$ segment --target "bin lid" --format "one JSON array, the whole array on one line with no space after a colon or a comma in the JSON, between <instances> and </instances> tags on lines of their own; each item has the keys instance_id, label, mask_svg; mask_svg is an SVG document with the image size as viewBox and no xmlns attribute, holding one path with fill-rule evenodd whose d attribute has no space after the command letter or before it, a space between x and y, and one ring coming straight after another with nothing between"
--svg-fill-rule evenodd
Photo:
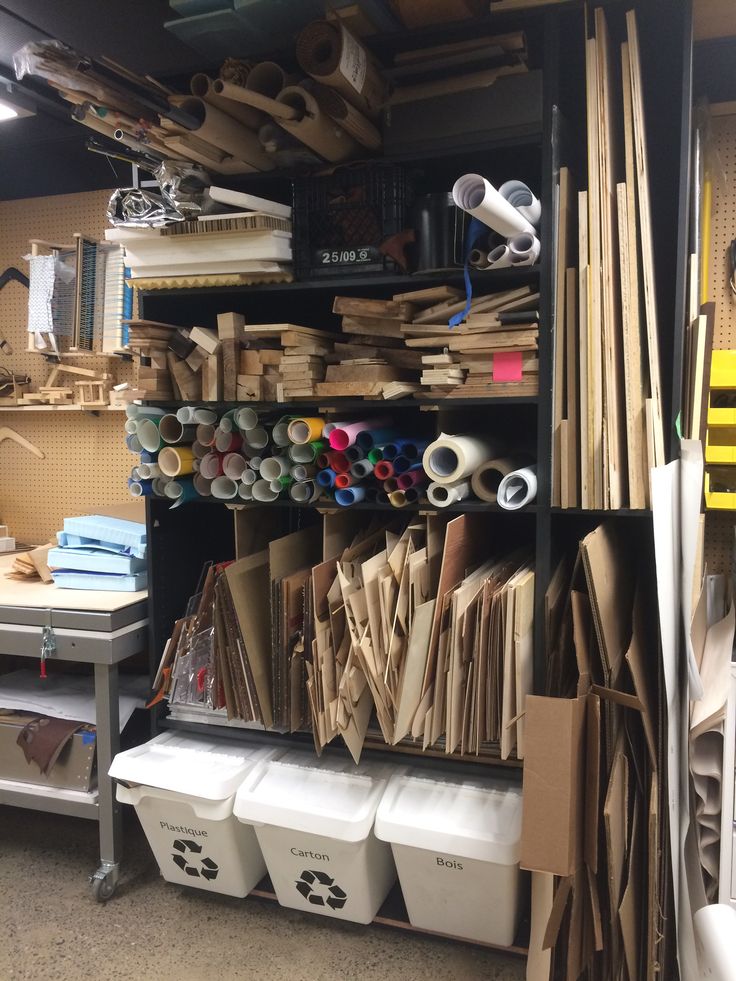
<instances>
[{"instance_id":1,"label":"bin lid","mask_svg":"<svg viewBox=\"0 0 736 981\"><path fill-rule=\"evenodd\" d=\"M330 756L317 759L312 753L292 751L275 760L271 760L248 775L237 793L234 805L234 814L245 823L274 826L349 842L358 842L367 838L372 828L377 807L390 775L395 769L384 764L362 763L357 766L350 760Z\"/></svg>"},{"instance_id":2,"label":"bin lid","mask_svg":"<svg viewBox=\"0 0 736 981\"><path fill-rule=\"evenodd\" d=\"M504 865L516 864L519 860L521 831L522 801L522 788L507 781L492 779L467 779L447 772L413 770L409 773L394 776L390 781L377 812L375 830L378 838L394 843Z\"/></svg>"},{"instance_id":3,"label":"bin lid","mask_svg":"<svg viewBox=\"0 0 736 981\"><path fill-rule=\"evenodd\" d=\"M109 776L127 783L141 785L208 800L224 800L234 795L244 778L257 764L278 754L278 749L258 743L249 743L231 740L219 740L166 731L146 743L116 755L109 770Z\"/></svg>"}]
</instances>

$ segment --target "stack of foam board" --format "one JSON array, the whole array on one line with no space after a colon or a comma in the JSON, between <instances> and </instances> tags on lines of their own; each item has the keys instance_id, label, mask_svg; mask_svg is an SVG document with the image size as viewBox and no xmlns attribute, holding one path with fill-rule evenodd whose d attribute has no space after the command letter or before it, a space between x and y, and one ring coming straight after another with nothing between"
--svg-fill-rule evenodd
<instances>
[{"instance_id":1,"label":"stack of foam board","mask_svg":"<svg viewBox=\"0 0 736 981\"><path fill-rule=\"evenodd\" d=\"M58 546L49 550L47 559L55 585L64 588L123 591L134 591L145 589L147 584L146 559L147 538L145 524L108 516L91 515L64 519L64 530L57 533Z\"/></svg>"},{"instance_id":2,"label":"stack of foam board","mask_svg":"<svg viewBox=\"0 0 736 981\"><path fill-rule=\"evenodd\" d=\"M219 282L251 282L290 279L292 255L291 208L268 200L237 192L226 192L227 201L218 201L213 205L223 213L202 215L196 220L186 221L160 228L115 227L106 230L106 239L125 247L124 263L131 270L131 284L139 287L154 288L158 286L198 285L202 277Z\"/></svg>"}]
</instances>

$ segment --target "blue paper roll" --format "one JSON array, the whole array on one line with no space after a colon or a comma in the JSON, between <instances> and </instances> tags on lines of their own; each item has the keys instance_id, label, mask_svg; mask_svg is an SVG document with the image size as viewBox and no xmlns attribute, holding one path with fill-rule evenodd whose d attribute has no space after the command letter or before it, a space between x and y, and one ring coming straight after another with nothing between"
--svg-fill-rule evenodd
<instances>
[{"instance_id":1,"label":"blue paper roll","mask_svg":"<svg viewBox=\"0 0 736 981\"><path fill-rule=\"evenodd\" d=\"M365 499L365 489L359 486L355 486L350 488L338 489L335 493L335 500L338 505L345 507L350 506Z\"/></svg>"},{"instance_id":2,"label":"blue paper roll","mask_svg":"<svg viewBox=\"0 0 736 981\"><path fill-rule=\"evenodd\" d=\"M375 446L394 441L399 438L395 429L379 429L377 430L366 430L359 433L356 437L356 443L365 450L368 450Z\"/></svg>"},{"instance_id":3,"label":"blue paper roll","mask_svg":"<svg viewBox=\"0 0 736 981\"><path fill-rule=\"evenodd\" d=\"M150 452L143 449L140 454L140 462L143 464L152 464L157 462L158 456L158 452Z\"/></svg>"},{"instance_id":4,"label":"blue paper roll","mask_svg":"<svg viewBox=\"0 0 736 981\"><path fill-rule=\"evenodd\" d=\"M320 486L328 489L333 487L335 482L336 474L334 470L328 468L318 472L316 479L317 482Z\"/></svg>"}]
</instances>

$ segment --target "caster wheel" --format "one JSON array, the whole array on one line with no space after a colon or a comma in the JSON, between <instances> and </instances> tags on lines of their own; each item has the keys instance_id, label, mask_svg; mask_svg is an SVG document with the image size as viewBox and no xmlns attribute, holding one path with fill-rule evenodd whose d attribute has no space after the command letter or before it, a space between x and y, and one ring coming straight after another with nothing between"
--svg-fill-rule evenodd
<instances>
[{"instance_id":1,"label":"caster wheel","mask_svg":"<svg viewBox=\"0 0 736 981\"><path fill-rule=\"evenodd\" d=\"M115 891L117 884L111 873L106 873L98 872L92 877L91 882L92 893L96 902L100 903L104 903L111 898Z\"/></svg>"}]
</instances>

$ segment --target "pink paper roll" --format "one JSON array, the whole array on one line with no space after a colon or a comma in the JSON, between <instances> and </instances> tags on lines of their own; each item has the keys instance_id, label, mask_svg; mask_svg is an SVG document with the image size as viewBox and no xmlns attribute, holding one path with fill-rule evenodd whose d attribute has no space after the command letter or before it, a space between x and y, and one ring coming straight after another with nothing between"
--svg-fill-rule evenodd
<instances>
[{"instance_id":1,"label":"pink paper roll","mask_svg":"<svg viewBox=\"0 0 736 981\"><path fill-rule=\"evenodd\" d=\"M391 420L385 416L381 418L358 422L344 424L332 430L329 434L329 440L331 448L341 451L353 445L358 434L365 431L383 428L391 424Z\"/></svg>"}]
</instances>

